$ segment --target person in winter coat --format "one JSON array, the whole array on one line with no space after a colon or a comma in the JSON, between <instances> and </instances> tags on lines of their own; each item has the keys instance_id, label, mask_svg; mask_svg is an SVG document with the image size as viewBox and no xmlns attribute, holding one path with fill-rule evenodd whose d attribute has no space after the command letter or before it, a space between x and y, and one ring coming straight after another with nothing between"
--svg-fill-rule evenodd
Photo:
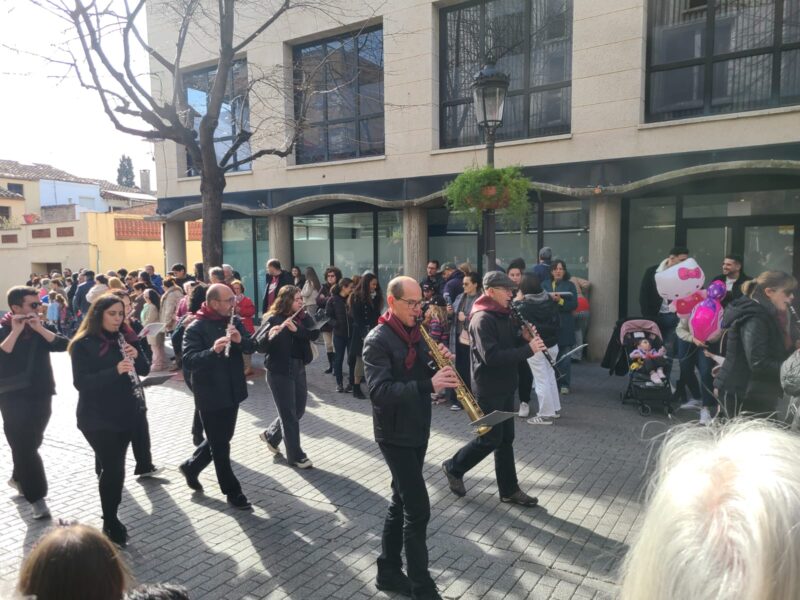
<instances>
[{"instance_id":1,"label":"person in winter coat","mask_svg":"<svg viewBox=\"0 0 800 600\"><path fill-rule=\"evenodd\" d=\"M307 267L305 273L305 280L304 284L301 288L301 294L303 298L305 310L309 314L313 316L317 310L316 301L321 288L321 284L317 274L313 267Z\"/></svg>"},{"instance_id":2,"label":"person in winter coat","mask_svg":"<svg viewBox=\"0 0 800 600\"><path fill-rule=\"evenodd\" d=\"M99 483L104 533L119 546L125 546L128 538L126 527L118 519L117 512L121 500L125 474L125 456L139 418L142 403L133 386L131 373L143 376L149 374L149 366L143 355L130 343L135 338L123 333L124 344L119 344L125 315L124 304L120 298L112 294L99 297L92 305L69 346L71 358L74 384L79 393L77 412L78 427L92 448L100 467Z\"/></svg>"},{"instance_id":3,"label":"person in winter coat","mask_svg":"<svg viewBox=\"0 0 800 600\"><path fill-rule=\"evenodd\" d=\"M160 298L155 289L150 288L143 291L143 295L145 302L139 319L144 327L153 323L159 323L161 303ZM160 371L168 368L165 347L165 335L163 331L155 335L150 335L146 336L149 345L151 349L153 358L151 366L153 371Z\"/></svg>"},{"instance_id":4,"label":"person in winter coat","mask_svg":"<svg viewBox=\"0 0 800 600\"><path fill-rule=\"evenodd\" d=\"M574 284L570 280L570 275L564 261L556 258L551 265L551 278L549 284L551 296L558 306L560 317L560 324L558 338L558 361L575 346L575 323L573 311L577 308L577 290ZM559 363L559 369L561 373L560 384L560 391L562 395L568 394L571 383L571 360L565 360ZM562 292L568 293L562 296Z\"/></svg>"},{"instance_id":5,"label":"person in winter coat","mask_svg":"<svg viewBox=\"0 0 800 600\"><path fill-rule=\"evenodd\" d=\"M266 285L262 303L262 313L267 313L271 305L276 299L281 287L293 284L293 279L291 273L281 268L281 263L276 259L269 259L266 264L267 273L266 274Z\"/></svg>"},{"instance_id":6,"label":"person in winter coat","mask_svg":"<svg viewBox=\"0 0 800 600\"><path fill-rule=\"evenodd\" d=\"M481 279L478 273L473 272L465 276L463 283L464 292L456 298L452 305L448 307L448 313L452 312L451 325L449 340L449 348L455 357L455 364L457 372L461 377L468 389L471 389L469 324L472 306L481 293L482 287ZM451 404L450 411L459 411L463 409L454 392L446 392L450 397Z\"/></svg>"},{"instance_id":7,"label":"person in winter coat","mask_svg":"<svg viewBox=\"0 0 800 600\"><path fill-rule=\"evenodd\" d=\"M449 305L463 292L463 281L465 274L462 270L456 268L455 263L445 263L442 267L441 272L445 281L442 288L442 294Z\"/></svg>"},{"instance_id":8,"label":"person in winter coat","mask_svg":"<svg viewBox=\"0 0 800 600\"><path fill-rule=\"evenodd\" d=\"M245 286L240 280L234 279L230 284L235 296L235 313L240 319L245 329L251 336L255 333L254 318L256 311L255 305L249 297L245 295ZM252 354L243 354L245 374L246 377L254 374L252 367Z\"/></svg>"},{"instance_id":9,"label":"person in winter coat","mask_svg":"<svg viewBox=\"0 0 800 600\"><path fill-rule=\"evenodd\" d=\"M348 387L352 387L354 397L361 399L365 398L360 386L363 375L363 362L361 358L364 339L371 329L377 325L383 304L383 298L377 277L372 272L367 272L363 276L348 299L349 309L352 320L352 330L348 347L348 364L351 377Z\"/></svg>"},{"instance_id":10,"label":"person in winter coat","mask_svg":"<svg viewBox=\"0 0 800 600\"><path fill-rule=\"evenodd\" d=\"M260 435L260 439L266 443L270 452L277 455L281 441L285 444L287 461L291 465L301 469L311 468L313 464L301 447L299 422L305 412L307 400L307 383L305 367L313 359L311 343L319 337L319 329L314 329L314 319L302 309L303 299L299 288L291 285L283 287L267 315L268 325L265 337L259 342L258 349L266 354L267 381L279 416Z\"/></svg>"},{"instance_id":11,"label":"person in winter coat","mask_svg":"<svg viewBox=\"0 0 800 600\"><path fill-rule=\"evenodd\" d=\"M720 280L726 284L726 295L721 301L722 306L725 307L731 302L743 296L742 289L743 284L751 279L743 270L743 260L742 256L734 254L729 254L725 256L722 265L722 273L709 281Z\"/></svg>"},{"instance_id":12,"label":"person in winter coat","mask_svg":"<svg viewBox=\"0 0 800 600\"><path fill-rule=\"evenodd\" d=\"M800 350L796 350L782 365L780 373L780 381L785 395L788 396L788 407L786 421L794 432L800 429Z\"/></svg>"},{"instance_id":13,"label":"person in winter coat","mask_svg":"<svg viewBox=\"0 0 800 600\"><path fill-rule=\"evenodd\" d=\"M349 385L346 390L343 384L343 369L344 355L347 350L352 328L352 324L347 305L347 299L353 288L352 280L348 278L342 278L331 290L331 294L326 305L326 315L332 328L333 342L335 350L334 371L337 385L336 392L349 392L353 390ZM354 374L350 372L350 379L352 382Z\"/></svg>"},{"instance_id":14,"label":"person in winter coat","mask_svg":"<svg viewBox=\"0 0 800 600\"><path fill-rule=\"evenodd\" d=\"M109 290L108 280L105 275L97 275L94 286L86 293L86 300L90 305L99 297Z\"/></svg>"},{"instance_id":15,"label":"person in winter coat","mask_svg":"<svg viewBox=\"0 0 800 600\"><path fill-rule=\"evenodd\" d=\"M324 272L325 281L321 286L316 298L317 308L325 311L327 306L328 301L332 295L332 288L340 282L342 278L342 272L338 267L330 266ZM323 373L330 374L334 372L334 367L335 351L333 333L333 327L331 323L325 323L321 328L326 349L328 362L328 367Z\"/></svg>"},{"instance_id":16,"label":"person in winter coat","mask_svg":"<svg viewBox=\"0 0 800 600\"><path fill-rule=\"evenodd\" d=\"M159 321L165 324L164 332L167 334L171 333L177 324L177 310L179 303L183 296L183 293L173 277L167 277L163 282L165 291L161 299L161 305L159 311Z\"/></svg>"},{"instance_id":17,"label":"person in winter coat","mask_svg":"<svg viewBox=\"0 0 800 600\"><path fill-rule=\"evenodd\" d=\"M764 415L775 411L782 396L780 381L780 367L795 347L788 309L798 282L793 276L781 271L766 271L753 280L746 282L742 288L745 295L729 304L723 316L723 328L727 329L725 360L714 382L721 396L726 417L732 418L743 411Z\"/></svg>"},{"instance_id":18,"label":"person in winter coat","mask_svg":"<svg viewBox=\"0 0 800 600\"><path fill-rule=\"evenodd\" d=\"M560 326L559 304L544 290L536 275L524 274L520 284L522 299L515 304L523 318L534 326L546 347L546 351L554 361L559 353L558 343ZM560 415L561 407L556 373L547 360L543 352L539 352L526 359L533 375L534 385L539 404L539 413L526 421L533 425L551 425Z\"/></svg>"}]
</instances>

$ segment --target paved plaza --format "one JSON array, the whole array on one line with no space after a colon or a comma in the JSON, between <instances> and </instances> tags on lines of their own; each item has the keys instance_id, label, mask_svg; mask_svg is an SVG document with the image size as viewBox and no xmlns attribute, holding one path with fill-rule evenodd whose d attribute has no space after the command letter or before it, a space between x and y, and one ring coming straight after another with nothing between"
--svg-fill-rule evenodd
<instances>
[{"instance_id":1,"label":"paved plaza","mask_svg":"<svg viewBox=\"0 0 800 600\"><path fill-rule=\"evenodd\" d=\"M181 379L147 391L155 464L168 466L163 479L135 481L131 454L120 514L132 538L125 552L138 582L177 582L190 588L192 598L233 598L354 599L392 597L374 588L375 565L389 490L389 473L373 439L369 402L333 392L333 381L319 361L309 366L309 408L301 424L304 448L316 467L309 471L296 470L269 453L257 434L277 414L263 376L250 380L250 397L242 406L232 449L234 468L256 510L250 514L229 508L216 483L212 464L201 477L205 494L192 493L176 468L193 450L190 432L193 403ZM430 569L444 597L469 599L534 598L583 599L614 597L616 571L639 521L650 442L669 426L663 415L642 418L633 406L622 406L618 398L626 380L610 376L596 364L581 363L573 368L573 393L563 398L563 418L554 426L531 426L517 418L515 456L522 489L539 497L541 508L527 509L499 502L491 457L466 476L467 496L459 499L449 491L439 465L470 438L467 416L436 405L425 470L432 507L429 535ZM72 386L68 355L53 355L59 391L42 450L50 485L49 501L54 517L72 518L98 526L102 524L91 450L75 425L76 390ZM8 487L0 495L0 580L13 582L22 557L50 523L32 521L28 504ZM0 447L3 482L10 474L10 453L4 438Z\"/></svg>"}]
</instances>

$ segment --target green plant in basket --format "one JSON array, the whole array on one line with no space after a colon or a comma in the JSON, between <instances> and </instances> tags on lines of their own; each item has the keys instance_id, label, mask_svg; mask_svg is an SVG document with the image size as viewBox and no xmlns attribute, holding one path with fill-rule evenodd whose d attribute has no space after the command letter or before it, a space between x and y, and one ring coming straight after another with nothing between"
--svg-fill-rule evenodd
<instances>
[{"instance_id":1,"label":"green plant in basket","mask_svg":"<svg viewBox=\"0 0 800 600\"><path fill-rule=\"evenodd\" d=\"M508 226L518 226L527 224L531 208L528 195L531 184L530 180L523 175L519 167L513 166L501 168L485 166L468 168L445 187L444 193L449 209L454 212L463 213L470 227L479 228L482 223L482 214L484 210L503 210L501 218Z\"/></svg>"}]
</instances>

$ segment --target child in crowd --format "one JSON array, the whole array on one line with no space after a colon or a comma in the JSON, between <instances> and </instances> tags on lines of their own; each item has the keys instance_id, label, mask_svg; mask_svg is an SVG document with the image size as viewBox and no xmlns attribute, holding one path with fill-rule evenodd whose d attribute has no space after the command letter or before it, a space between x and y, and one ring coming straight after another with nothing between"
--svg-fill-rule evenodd
<instances>
[{"instance_id":1,"label":"child in crowd","mask_svg":"<svg viewBox=\"0 0 800 600\"><path fill-rule=\"evenodd\" d=\"M666 379L663 368L666 364L665 351L664 347L654 350L649 339L643 338L638 344L635 350L631 351L630 358L636 361L632 364L631 368L641 369L644 373L648 375L653 383L661 385Z\"/></svg>"},{"instance_id":2,"label":"child in crowd","mask_svg":"<svg viewBox=\"0 0 800 600\"><path fill-rule=\"evenodd\" d=\"M450 329L448 321L447 307L447 303L441 295L435 295L431 300L426 310L423 322L423 326L427 329L433 340L444 345L445 347L449 347L449 335ZM430 394L434 403L439 404L446 402L445 392L442 391L437 394Z\"/></svg>"}]
</instances>

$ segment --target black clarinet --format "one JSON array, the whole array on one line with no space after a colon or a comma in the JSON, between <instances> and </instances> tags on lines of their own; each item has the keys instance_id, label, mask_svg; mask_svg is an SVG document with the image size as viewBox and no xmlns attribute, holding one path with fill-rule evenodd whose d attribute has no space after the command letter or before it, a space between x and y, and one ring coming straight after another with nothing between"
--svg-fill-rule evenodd
<instances>
[{"instance_id":1,"label":"black clarinet","mask_svg":"<svg viewBox=\"0 0 800 600\"><path fill-rule=\"evenodd\" d=\"M517 307L512 301L509 306L512 314L520 324L529 334L533 338L540 338L535 326L525 319ZM545 348L543 355L554 371L557 379L561 377L561 374L557 368L556 363Z\"/></svg>"}]
</instances>

